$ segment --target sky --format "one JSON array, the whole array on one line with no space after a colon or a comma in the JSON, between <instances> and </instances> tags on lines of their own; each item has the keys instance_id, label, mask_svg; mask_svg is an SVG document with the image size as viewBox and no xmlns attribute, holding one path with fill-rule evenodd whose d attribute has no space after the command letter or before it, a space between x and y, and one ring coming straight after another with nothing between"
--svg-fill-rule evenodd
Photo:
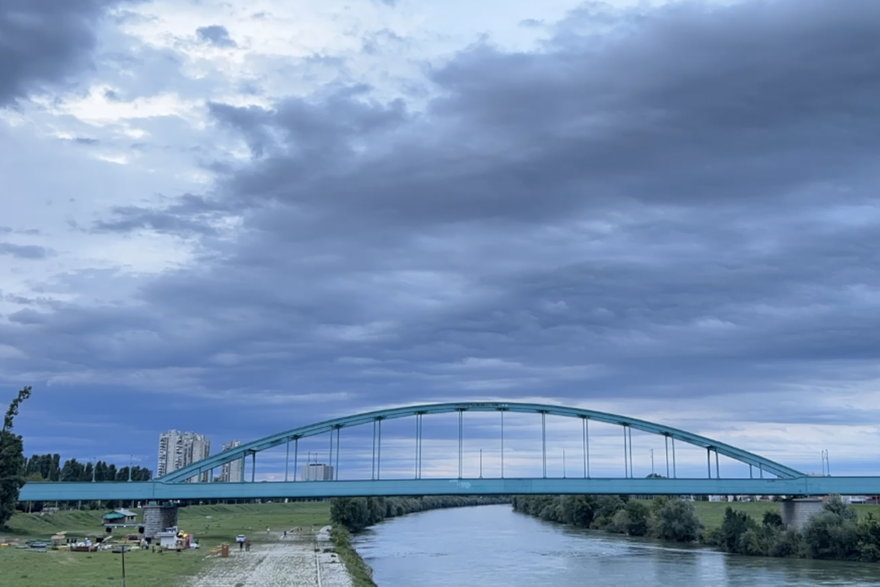
<instances>
[{"instance_id":1,"label":"sky","mask_svg":"<svg viewBox=\"0 0 880 587\"><path fill-rule=\"evenodd\" d=\"M206 434L216 452L230 439L246 441L322 420L387 407L450 401L527 401L580 407L642 418L718 439L807 472L822 472L821 451L828 450L832 474L880 475L880 364L880 142L880 3L873 0L606 1L442 0L0 0L0 402L7 403L24 384L35 390L15 422L29 452L155 466L159 432L173 428ZM540 419L518 415L505 431L506 472L526 476L540 474ZM457 470L455 416L425 419L424 475L448 476ZM468 416L465 428L466 474L475 477L482 449L486 476L500 469L497 417ZM581 472L580 423L554 419L548 422L548 469L554 476ZM388 475L412 476L414 419L387 424L382 455ZM596 426L591 436L593 473L614 476L623 473L620 428ZM370 476L370 429L344 432L341 478ZM665 472L663 438L634 433L634 474ZM678 475L706 475L705 453L678 447ZM285 455L277 451L259 461L258 478L277 479ZM314 439L300 450L327 452L327 439ZM722 474L743 475L743 467L723 461Z\"/></svg>"}]
</instances>

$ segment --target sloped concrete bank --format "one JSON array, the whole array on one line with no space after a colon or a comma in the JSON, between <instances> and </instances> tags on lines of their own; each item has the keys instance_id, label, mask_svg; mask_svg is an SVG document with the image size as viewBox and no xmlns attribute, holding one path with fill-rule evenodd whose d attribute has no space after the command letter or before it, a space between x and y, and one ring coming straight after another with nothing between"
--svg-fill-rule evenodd
<instances>
[{"instance_id":1,"label":"sloped concrete bank","mask_svg":"<svg viewBox=\"0 0 880 587\"><path fill-rule=\"evenodd\" d=\"M288 587L293 584L299 587L356 587L347 569L330 538L330 526L313 535L306 534L289 536L269 543L253 544L249 552L232 551L228 558L217 558L201 573L187 582L188 587Z\"/></svg>"}]
</instances>

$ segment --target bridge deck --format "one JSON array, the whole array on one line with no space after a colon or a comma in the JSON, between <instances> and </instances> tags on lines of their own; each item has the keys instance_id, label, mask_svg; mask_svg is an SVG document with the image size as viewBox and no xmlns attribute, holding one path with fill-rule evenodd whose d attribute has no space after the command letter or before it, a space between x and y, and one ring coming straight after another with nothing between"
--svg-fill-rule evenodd
<instances>
[{"instance_id":1,"label":"bridge deck","mask_svg":"<svg viewBox=\"0 0 880 587\"><path fill-rule=\"evenodd\" d=\"M415 479L289 482L197 483L131 482L75 483L27 483L21 491L20 501L132 500L288 498L379 496L456 495L573 494L757 495L825 495L835 493L846 495L880 495L880 477L801 477L793 479L620 479L611 478L573 479Z\"/></svg>"}]
</instances>

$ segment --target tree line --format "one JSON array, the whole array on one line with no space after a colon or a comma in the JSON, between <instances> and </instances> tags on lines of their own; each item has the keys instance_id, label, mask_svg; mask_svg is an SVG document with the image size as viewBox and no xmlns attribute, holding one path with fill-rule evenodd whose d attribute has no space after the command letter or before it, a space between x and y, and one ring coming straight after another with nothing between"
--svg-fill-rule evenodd
<instances>
[{"instance_id":1,"label":"tree line","mask_svg":"<svg viewBox=\"0 0 880 587\"><path fill-rule=\"evenodd\" d=\"M436 509L510 503L510 499L506 497L456 496L425 496L423 497L376 497L332 498L331 503L331 522L344 526L354 533L387 519L412 513Z\"/></svg>"},{"instance_id":2,"label":"tree line","mask_svg":"<svg viewBox=\"0 0 880 587\"><path fill-rule=\"evenodd\" d=\"M75 459L70 459L61 464L61 458L59 454L32 455L26 462L24 473L25 480L29 482L91 482L94 478L95 482L113 481L120 482L129 480L129 466L119 468L114 464L103 461L82 463ZM149 481L153 477L150 469L134 465L131 469L131 481Z\"/></svg>"},{"instance_id":3,"label":"tree line","mask_svg":"<svg viewBox=\"0 0 880 587\"><path fill-rule=\"evenodd\" d=\"M662 496L649 501L632 499L626 495L596 496L585 495L539 496L513 496L513 510L549 521L633 536L645 536L680 542L697 542L733 553L757 556L788 557L850 561L880 562L880 521L872 513L859 522L855 509L837 496L829 496L821 513L812 517L801 531L785 528L779 512L765 512L759 523L747 513L727 506L721 527L705 530L697 517L692 503L681 499Z\"/></svg>"},{"instance_id":4,"label":"tree line","mask_svg":"<svg viewBox=\"0 0 880 587\"><path fill-rule=\"evenodd\" d=\"M681 542L692 542L700 538L701 526L691 503L677 498L658 497L647 503L622 495L572 495L558 496L536 495L514 496L512 500L514 511L538 517L543 520L634 536L648 536L660 539Z\"/></svg>"}]
</instances>

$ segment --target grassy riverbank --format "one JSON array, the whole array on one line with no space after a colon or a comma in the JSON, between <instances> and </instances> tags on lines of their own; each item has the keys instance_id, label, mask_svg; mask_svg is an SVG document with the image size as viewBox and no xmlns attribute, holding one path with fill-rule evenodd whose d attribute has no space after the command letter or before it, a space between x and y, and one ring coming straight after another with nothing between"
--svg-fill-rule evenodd
<instances>
[{"instance_id":1,"label":"grassy riverbank","mask_svg":"<svg viewBox=\"0 0 880 587\"><path fill-rule=\"evenodd\" d=\"M814 516L800 531L784 527L778 503L692 502L661 496L649 501L630 499L626 496L544 495L524 495L513 497L514 510L549 521L613 533L687 543L697 542L729 552L757 556L801 558L870 562L880 562L880 510L875 506L854 507L845 503L837 495L825 500L824 511Z\"/></svg>"},{"instance_id":2,"label":"grassy riverbank","mask_svg":"<svg viewBox=\"0 0 880 587\"><path fill-rule=\"evenodd\" d=\"M780 513L780 503L769 502L693 502L695 513L703 526L707 530L720 527L724 519L725 509L729 507L736 511L741 511L756 519L761 519L766 512ZM866 519L868 514L873 512L875 517L880 515L880 506L874 505L857 504L851 506L861 520ZM647 504L651 502L647 500L643 503Z\"/></svg>"},{"instance_id":3,"label":"grassy riverbank","mask_svg":"<svg viewBox=\"0 0 880 587\"><path fill-rule=\"evenodd\" d=\"M372 578L372 570L365 562L356 551L351 542L351 535L345 527L338 525L332 530L332 539L338 555L345 565L348 571L354 587L377 587Z\"/></svg>"},{"instance_id":4,"label":"grassy riverbank","mask_svg":"<svg viewBox=\"0 0 880 587\"><path fill-rule=\"evenodd\" d=\"M236 534L245 534L254 542L267 542L274 539L281 530L297 527L320 527L330 523L330 502L299 502L287 504L222 505L185 507L179 509L179 525L182 530L193 533L200 543L201 549L178 553L174 552L156 553L145 551L134 551L126 554L127 587L142 587L176 583L182 578L196 575L215 559L209 558L209 549L226 541L233 544ZM74 553L59 551L40 552L6 547L0 549L0 571L3 587L43 587L49 585L63 585L67 587L91 587L121 580L121 556L107 551L91 553ZM0 538L15 539L21 542L30 538L46 538L65 529L71 537L102 536L101 511L69 511L49 514L17 514L9 521L9 530L0 530ZM267 527L273 531L271 535L266 533Z\"/></svg>"}]
</instances>

